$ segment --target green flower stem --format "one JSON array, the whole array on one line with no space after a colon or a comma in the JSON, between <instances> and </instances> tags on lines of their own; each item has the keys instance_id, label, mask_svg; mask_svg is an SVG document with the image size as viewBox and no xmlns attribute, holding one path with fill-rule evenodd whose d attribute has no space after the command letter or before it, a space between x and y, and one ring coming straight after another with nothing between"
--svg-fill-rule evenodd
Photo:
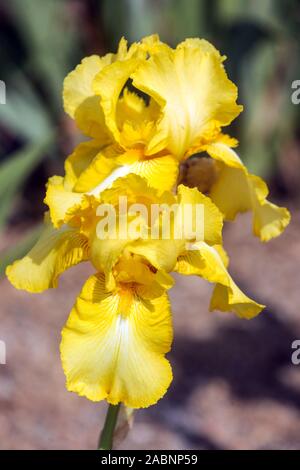
<instances>
[{"instance_id":1,"label":"green flower stem","mask_svg":"<svg viewBox=\"0 0 300 470\"><path fill-rule=\"evenodd\" d=\"M103 429L102 430L99 441L99 450L112 450L114 433L117 422L119 410L120 410L120 403L116 405L109 405L108 408Z\"/></svg>"}]
</instances>

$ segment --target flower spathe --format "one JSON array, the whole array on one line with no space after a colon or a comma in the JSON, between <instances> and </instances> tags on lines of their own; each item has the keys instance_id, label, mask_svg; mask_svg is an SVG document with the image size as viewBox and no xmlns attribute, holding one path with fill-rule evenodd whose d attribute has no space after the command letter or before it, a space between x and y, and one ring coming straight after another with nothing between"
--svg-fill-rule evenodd
<instances>
[{"instance_id":1,"label":"flower spathe","mask_svg":"<svg viewBox=\"0 0 300 470\"><path fill-rule=\"evenodd\" d=\"M96 271L84 284L62 333L61 354L68 389L95 401L106 399L111 404L123 403L132 408L146 407L155 403L164 395L172 380L171 365L165 356L171 348L173 333L171 312L167 292L175 284L171 272L199 276L214 284L210 310L231 311L242 318L253 318L265 307L246 296L237 286L228 272L228 258L222 244L223 219L232 219L240 212L252 210L254 233L265 241L280 234L289 221L289 211L267 202L267 187L261 179L249 173L233 149L237 141L222 133L222 128L230 124L243 109L237 102L237 88L228 78L224 68L224 57L206 40L188 39L173 49L161 42L157 36L150 36L130 46L122 39L116 54L86 57L65 79L63 95L65 110L89 140L78 145L66 160L64 176L54 176L48 180L45 202L49 209L45 218L45 229L40 239L28 254L7 268L7 277L16 288L37 292L57 286L60 274L72 266L88 260ZM148 209L154 204L163 204L165 208L190 205L192 222L196 222L196 205L203 206L203 235L201 241L182 231L180 236L152 237L149 219L128 211L127 218L149 236L119 237L99 235L98 228L103 219L97 208L108 203L118 213L121 195L131 204L141 204ZM197 159L197 171L185 175L184 184L176 185L181 164L200 152L207 152L205 171ZM183 221L179 210L172 219L172 228L181 228ZM116 226L121 231L125 220L117 215ZM156 221L160 233L162 218L160 214Z\"/></svg>"}]
</instances>

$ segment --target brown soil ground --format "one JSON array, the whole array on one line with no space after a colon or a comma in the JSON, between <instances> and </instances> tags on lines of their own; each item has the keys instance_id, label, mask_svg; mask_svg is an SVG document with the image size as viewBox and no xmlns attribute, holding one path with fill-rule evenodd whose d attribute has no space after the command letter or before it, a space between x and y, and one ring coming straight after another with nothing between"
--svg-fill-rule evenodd
<instances>
[{"instance_id":1,"label":"brown soil ground","mask_svg":"<svg viewBox=\"0 0 300 470\"><path fill-rule=\"evenodd\" d=\"M300 339L300 269L300 230L299 211L294 211L293 222L283 236L267 244L262 244L249 234L249 216L240 217L237 223L228 225L225 231L225 245L231 257L231 273L242 289L257 300L267 305L267 309L256 319L249 321L237 319L231 314L208 313L211 285L195 278L177 278L177 285L171 292L174 317L175 339L170 359L174 369L174 380L167 394L156 406L136 412L134 425L128 436L118 447L124 449L300 449L300 368L291 364L291 344L294 339ZM0 338L7 344L7 365L0 365L0 449L94 449L106 407L105 403L93 403L66 391L59 356L60 331L77 294L90 270L83 265L71 270L62 277L59 289L34 296L14 290L4 278L0 285Z\"/></svg>"}]
</instances>

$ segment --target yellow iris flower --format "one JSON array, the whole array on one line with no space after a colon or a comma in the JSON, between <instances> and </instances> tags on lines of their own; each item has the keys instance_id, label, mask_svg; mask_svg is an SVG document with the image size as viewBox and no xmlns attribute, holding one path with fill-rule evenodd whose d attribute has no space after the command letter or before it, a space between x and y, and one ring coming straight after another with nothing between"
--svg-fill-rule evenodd
<instances>
[{"instance_id":1,"label":"yellow iris flower","mask_svg":"<svg viewBox=\"0 0 300 470\"><path fill-rule=\"evenodd\" d=\"M157 36L150 36L128 48L125 39L121 40L117 53L85 58L65 79L63 96L65 109L83 133L91 139L78 145L65 162L65 175L49 178L45 201L49 208L45 218L45 229L39 241L25 257L7 268L7 276L14 287L33 292L40 292L48 288L56 287L60 274L70 267L84 261L90 261L97 272L86 281L62 333L61 354L68 389L95 401L105 399L112 404L122 402L133 408L150 406L164 395L172 379L172 368L165 356L170 349L173 335L171 315L167 292L174 284L171 272L199 276L215 284L210 305L210 310L231 311L243 318L252 318L264 308L241 292L227 271L228 259L222 245L223 218L233 219L238 212L253 210L254 233L264 240L277 236L289 222L289 212L266 201L267 187L260 178L250 175L233 149L237 142L222 133L222 127L229 125L243 108L236 104L237 89L227 76L223 65L224 59L214 47L205 40L188 39L173 49L161 42ZM159 236L153 237L151 232L153 220L128 210L123 218L119 213L121 195L130 204L140 204L148 210L156 204L164 204L164 212L156 214L155 225ZM191 207L191 225L198 222L197 207L203 207L202 236L199 240L192 232L180 231L184 225L181 210L186 206ZM98 230L105 219L97 210L106 205L112 207L117 215L115 221L118 237ZM205 151L210 157L197 160L195 171L185 173L183 180L185 185L177 184L180 165L186 161L192 167L195 161L191 156ZM170 219L171 232L167 238L162 236L163 213L173 206L178 207ZM148 236L118 236L128 222L133 223Z\"/></svg>"}]
</instances>

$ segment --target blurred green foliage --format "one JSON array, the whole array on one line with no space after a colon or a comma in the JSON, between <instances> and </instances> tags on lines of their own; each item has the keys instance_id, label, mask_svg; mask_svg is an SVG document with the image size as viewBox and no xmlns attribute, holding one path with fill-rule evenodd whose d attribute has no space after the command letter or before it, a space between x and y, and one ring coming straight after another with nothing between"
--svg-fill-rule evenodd
<instances>
[{"instance_id":1,"label":"blurred green foliage","mask_svg":"<svg viewBox=\"0 0 300 470\"><path fill-rule=\"evenodd\" d=\"M268 178L276 177L281 190L297 193L300 174L299 148L300 130L299 120L300 106L291 104L291 82L300 78L299 46L300 42L300 6L298 0L122 0L113 2L109 0L10 0L0 5L0 79L5 81L7 89L7 103L0 106L0 230L11 226L15 202L29 190L34 193L41 183L36 181L42 174L43 184L54 169L60 172L65 156L77 137L64 116L61 95L63 78L84 56L93 53L103 53L117 46L120 37L124 35L130 42L157 31L162 39L173 45L187 37L195 36L204 37L213 42L228 58L226 64L230 77L238 84L240 92L240 103L244 104L245 111L229 131L240 139L240 154L251 170ZM31 234L14 252L3 254L1 268L5 267L5 260L12 260L30 246ZM42 168L41 173L35 173Z\"/></svg>"}]
</instances>

